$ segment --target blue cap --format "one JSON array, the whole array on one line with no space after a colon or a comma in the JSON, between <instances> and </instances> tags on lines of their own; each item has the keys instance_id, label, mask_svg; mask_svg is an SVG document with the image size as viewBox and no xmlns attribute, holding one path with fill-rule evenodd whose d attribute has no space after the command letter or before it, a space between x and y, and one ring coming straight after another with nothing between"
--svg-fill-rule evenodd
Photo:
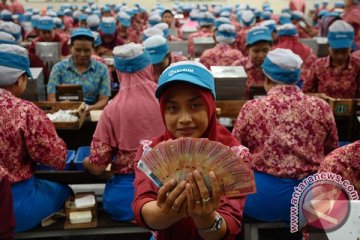
<instances>
[{"instance_id":1,"label":"blue cap","mask_svg":"<svg viewBox=\"0 0 360 240\"><path fill-rule=\"evenodd\" d=\"M143 52L143 53L135 57L130 58L126 58L114 57L114 61L115 67L118 71L130 73L139 71L151 64L151 58L148 52Z\"/></svg>"},{"instance_id":2,"label":"blue cap","mask_svg":"<svg viewBox=\"0 0 360 240\"><path fill-rule=\"evenodd\" d=\"M131 17L125 12L121 11L117 14L117 18L121 25L125 27L129 27L131 24Z\"/></svg>"},{"instance_id":3,"label":"blue cap","mask_svg":"<svg viewBox=\"0 0 360 240\"><path fill-rule=\"evenodd\" d=\"M261 26L267 27L272 34L276 29L276 22L273 20L265 20L267 21L263 21L261 24Z\"/></svg>"},{"instance_id":4,"label":"blue cap","mask_svg":"<svg viewBox=\"0 0 360 240\"><path fill-rule=\"evenodd\" d=\"M12 12L11 12L7 10L3 10L2 12L1 10L1 20L6 21L12 21Z\"/></svg>"},{"instance_id":5,"label":"blue cap","mask_svg":"<svg viewBox=\"0 0 360 240\"><path fill-rule=\"evenodd\" d=\"M251 28L248 32L246 38L246 46L248 46L253 44L259 41L267 41L271 43L272 41L272 36L268 28L263 26L258 26Z\"/></svg>"},{"instance_id":6,"label":"blue cap","mask_svg":"<svg viewBox=\"0 0 360 240\"><path fill-rule=\"evenodd\" d=\"M287 24L281 25L278 29L278 36L296 36L298 33L296 27L296 26L291 23L289 23Z\"/></svg>"},{"instance_id":7,"label":"blue cap","mask_svg":"<svg viewBox=\"0 0 360 240\"><path fill-rule=\"evenodd\" d=\"M76 37L83 36L91 38L94 40L94 37L92 33L89 29L85 28L78 28L74 29L71 33L71 39L75 38Z\"/></svg>"},{"instance_id":8,"label":"blue cap","mask_svg":"<svg viewBox=\"0 0 360 240\"><path fill-rule=\"evenodd\" d=\"M216 97L214 79L212 74L205 66L200 63L193 61L182 61L170 65L161 75L158 81L158 86L155 93L156 97L160 98L168 86L175 82L182 82L187 83L204 88L210 91L215 99Z\"/></svg>"},{"instance_id":9,"label":"blue cap","mask_svg":"<svg viewBox=\"0 0 360 240\"><path fill-rule=\"evenodd\" d=\"M215 28L217 29L220 25L225 24L229 24L231 23L229 19L224 17L220 17L216 19L215 22Z\"/></svg>"},{"instance_id":10,"label":"blue cap","mask_svg":"<svg viewBox=\"0 0 360 240\"><path fill-rule=\"evenodd\" d=\"M2 44L0 48L0 66L4 66L6 67L18 69L26 72L28 76L32 78L32 75L30 69L30 63L29 58L28 58L26 49L23 48L19 46L11 44ZM14 52L18 52L19 54L14 53ZM16 51L11 51L11 50L15 50Z\"/></svg>"},{"instance_id":11,"label":"blue cap","mask_svg":"<svg viewBox=\"0 0 360 240\"><path fill-rule=\"evenodd\" d=\"M344 8L345 7L345 3L343 2L336 2L334 5L335 8Z\"/></svg>"},{"instance_id":12,"label":"blue cap","mask_svg":"<svg viewBox=\"0 0 360 240\"><path fill-rule=\"evenodd\" d=\"M288 13L283 13L281 14L280 15L279 20L279 24L283 25L284 24L291 23L291 15Z\"/></svg>"},{"instance_id":13,"label":"blue cap","mask_svg":"<svg viewBox=\"0 0 360 240\"><path fill-rule=\"evenodd\" d=\"M241 12L240 19L240 23L241 23L245 26L250 26L254 24L256 20L255 18L255 14L251 10L248 10Z\"/></svg>"},{"instance_id":14,"label":"blue cap","mask_svg":"<svg viewBox=\"0 0 360 240\"><path fill-rule=\"evenodd\" d=\"M320 10L318 14L318 18L319 16L320 18L328 15L329 13L330 12L324 9L322 10Z\"/></svg>"},{"instance_id":15,"label":"blue cap","mask_svg":"<svg viewBox=\"0 0 360 240\"><path fill-rule=\"evenodd\" d=\"M161 63L170 50L166 39L163 37L159 35L148 37L143 43L146 53L147 51L150 55L152 64L157 64Z\"/></svg>"},{"instance_id":16,"label":"blue cap","mask_svg":"<svg viewBox=\"0 0 360 240\"><path fill-rule=\"evenodd\" d=\"M41 30L50 30L54 29L55 25L54 20L50 17L45 16L40 18L38 23L37 28Z\"/></svg>"},{"instance_id":17,"label":"blue cap","mask_svg":"<svg viewBox=\"0 0 360 240\"><path fill-rule=\"evenodd\" d=\"M287 49L277 48L277 49L270 51L266 56L262 65L262 68L266 76L270 79L275 82L287 84L294 84L299 80L301 71L301 66L303 62L299 55L293 53L291 50Z\"/></svg>"},{"instance_id":18,"label":"blue cap","mask_svg":"<svg viewBox=\"0 0 360 240\"><path fill-rule=\"evenodd\" d=\"M291 14L291 19L299 20L303 20L304 18L304 14L302 12L298 11L292 11Z\"/></svg>"},{"instance_id":19,"label":"blue cap","mask_svg":"<svg viewBox=\"0 0 360 240\"><path fill-rule=\"evenodd\" d=\"M352 26L346 22L341 20L337 20L329 27L328 38L328 42L330 47L334 49L349 48L353 47L352 46L353 41L354 37L354 30Z\"/></svg>"},{"instance_id":20,"label":"blue cap","mask_svg":"<svg viewBox=\"0 0 360 240\"><path fill-rule=\"evenodd\" d=\"M264 11L263 13L262 11L261 18L264 20L270 20L272 17L272 12L268 11Z\"/></svg>"},{"instance_id":21,"label":"blue cap","mask_svg":"<svg viewBox=\"0 0 360 240\"><path fill-rule=\"evenodd\" d=\"M86 21L88 17L88 15L86 14L81 14L78 19L80 20L78 21Z\"/></svg>"},{"instance_id":22,"label":"blue cap","mask_svg":"<svg viewBox=\"0 0 360 240\"><path fill-rule=\"evenodd\" d=\"M102 20L101 24L100 22L100 30L105 34L111 35L115 33L116 29L116 24L115 20L111 17L105 17Z\"/></svg>"}]
</instances>

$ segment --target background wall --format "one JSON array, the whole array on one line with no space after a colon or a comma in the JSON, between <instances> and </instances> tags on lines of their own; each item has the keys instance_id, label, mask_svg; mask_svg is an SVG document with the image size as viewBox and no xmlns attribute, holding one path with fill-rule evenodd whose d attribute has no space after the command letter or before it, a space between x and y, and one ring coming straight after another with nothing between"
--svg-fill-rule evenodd
<instances>
[{"instance_id":1,"label":"background wall","mask_svg":"<svg viewBox=\"0 0 360 240\"><path fill-rule=\"evenodd\" d=\"M224 5L228 5L233 6L236 4L242 4L247 3L251 5L260 9L264 2L269 2L273 8L275 12L280 12L281 9L287 7L289 0L228 0L221 0L219 1L185 1L191 3L220 3ZM26 7L31 7L39 9L45 8L49 5L53 5L56 10L59 6L65 2L74 3L80 6L87 2L86 0L70 0L66 1L58 0L53 0L47 3L46 0L17 0L20 2ZM117 0L119 1L113 0L93 0L99 5L107 3L112 3L116 4L117 3L126 2L130 6L137 2L142 6L149 10L156 5L156 3L160 2L166 7L170 6L176 1L162 0ZM315 2L320 2L322 1L310 0L305 0L307 8L308 9L312 8ZM333 6L332 5L339 0L329 0L329 6Z\"/></svg>"}]
</instances>

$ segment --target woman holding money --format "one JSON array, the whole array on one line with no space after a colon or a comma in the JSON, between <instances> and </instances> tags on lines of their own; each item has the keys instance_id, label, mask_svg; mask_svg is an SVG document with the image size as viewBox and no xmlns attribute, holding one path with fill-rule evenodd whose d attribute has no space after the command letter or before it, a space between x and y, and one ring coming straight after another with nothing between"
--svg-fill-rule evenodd
<instances>
[{"instance_id":1,"label":"woman holding money","mask_svg":"<svg viewBox=\"0 0 360 240\"><path fill-rule=\"evenodd\" d=\"M211 192L209 190L198 168L189 173L186 179L178 182L174 179L167 180L159 189L139 168L135 167L135 193L133 204L133 208L136 221L141 225L153 230L155 239L233 239L240 233L243 208L245 201L245 196L230 198L222 195L219 180L213 171L208 172ZM206 138L236 149L241 163L246 166L251 161L249 153L225 128L218 124L215 112L215 91L213 75L202 64L191 61L183 61L171 65L163 73L159 79L156 95L160 103L160 108L166 129L164 134L150 143L151 148L164 141L181 138ZM143 149L140 149L135 158L136 167L143 153ZM250 180L252 175L249 169L245 174ZM169 161L169 165L175 163ZM254 185L250 185L253 190Z\"/></svg>"}]
</instances>

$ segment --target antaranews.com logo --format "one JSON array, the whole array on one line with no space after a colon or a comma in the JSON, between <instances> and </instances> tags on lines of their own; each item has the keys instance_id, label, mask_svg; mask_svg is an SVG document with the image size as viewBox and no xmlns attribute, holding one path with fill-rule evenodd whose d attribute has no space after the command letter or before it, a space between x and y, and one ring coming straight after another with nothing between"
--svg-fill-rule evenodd
<instances>
[{"instance_id":1,"label":"antaranews.com logo","mask_svg":"<svg viewBox=\"0 0 360 240\"><path fill-rule=\"evenodd\" d=\"M327 172L320 173L317 173L306 178L296 187L291 199L290 220L290 231L293 233L298 231L307 224L313 227L330 231L334 230L340 227L345 223L350 212L350 204L349 200L358 200L359 198L358 194L348 180L343 180L342 177L336 174Z\"/></svg>"}]
</instances>

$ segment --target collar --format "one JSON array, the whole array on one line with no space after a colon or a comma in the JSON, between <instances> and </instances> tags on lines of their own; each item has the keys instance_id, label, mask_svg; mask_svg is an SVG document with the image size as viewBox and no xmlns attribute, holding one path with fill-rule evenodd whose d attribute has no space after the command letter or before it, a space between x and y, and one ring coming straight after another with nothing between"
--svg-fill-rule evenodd
<instances>
[{"instance_id":1,"label":"collar","mask_svg":"<svg viewBox=\"0 0 360 240\"><path fill-rule=\"evenodd\" d=\"M332 67L331 64L331 60L330 56L328 56L326 57L325 66L326 68L330 68ZM352 64L353 66L352 62L352 58L350 55L350 58L346 67L346 69L352 69Z\"/></svg>"},{"instance_id":2,"label":"collar","mask_svg":"<svg viewBox=\"0 0 360 240\"><path fill-rule=\"evenodd\" d=\"M296 94L302 94L302 90L298 87L295 85L281 85L271 88L270 90L267 94L267 96L278 95L286 95L288 96Z\"/></svg>"},{"instance_id":3,"label":"collar","mask_svg":"<svg viewBox=\"0 0 360 240\"><path fill-rule=\"evenodd\" d=\"M68 59L66 67L66 69L71 69L75 71L76 69L75 64L74 66L74 61L72 56L71 55ZM90 59L90 63L88 67L85 72L91 70L89 69L94 70L95 70L95 61L97 61L91 58Z\"/></svg>"},{"instance_id":4,"label":"collar","mask_svg":"<svg viewBox=\"0 0 360 240\"><path fill-rule=\"evenodd\" d=\"M10 91L6 90L7 89L0 88L0 97L10 98L14 96Z\"/></svg>"}]
</instances>

